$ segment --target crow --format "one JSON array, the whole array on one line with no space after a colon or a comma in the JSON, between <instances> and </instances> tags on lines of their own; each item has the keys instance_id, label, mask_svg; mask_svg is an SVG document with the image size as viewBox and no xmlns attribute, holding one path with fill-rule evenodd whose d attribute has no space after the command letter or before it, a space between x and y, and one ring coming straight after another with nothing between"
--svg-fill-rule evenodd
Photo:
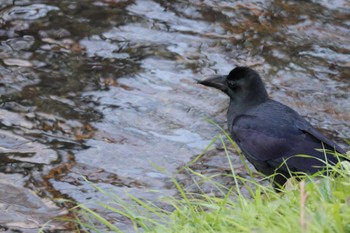
<instances>
[{"instance_id":1,"label":"crow","mask_svg":"<svg viewBox=\"0 0 350 233\"><path fill-rule=\"evenodd\" d=\"M260 172L268 176L276 173L273 180L275 187L281 187L292 174L299 172L311 174L324 169L326 161L330 164L336 164L339 160L339 156L335 156L335 152L345 155L345 150L330 140L315 128L295 111L289 107L277 101L270 99L260 75L252 69L247 67L235 67L228 75L216 76L197 82L203 85L213 87L222 91L229 96L230 102L227 114L228 129L232 138L237 144L250 163Z\"/></svg>"}]
</instances>

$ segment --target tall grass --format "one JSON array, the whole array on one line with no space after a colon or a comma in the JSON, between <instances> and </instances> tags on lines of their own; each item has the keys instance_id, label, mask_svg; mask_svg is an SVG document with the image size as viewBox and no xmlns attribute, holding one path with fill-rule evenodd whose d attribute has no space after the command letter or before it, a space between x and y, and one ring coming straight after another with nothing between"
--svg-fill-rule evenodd
<instances>
[{"instance_id":1,"label":"tall grass","mask_svg":"<svg viewBox=\"0 0 350 233\"><path fill-rule=\"evenodd\" d=\"M312 175L300 174L298 181L291 178L289 188L277 192L270 186L261 185L258 181L245 178L237 175L231 163L230 157L222 136L218 135L214 140L221 139L232 173L231 175L235 185L227 188L209 178L195 172L187 166L183 168L204 180L211 182L223 196L219 197L204 193L191 193L185 190L174 177L172 180L179 193L179 197L170 197L160 200L164 205L152 203L130 195L128 201L124 201L116 195L106 191L92 184L98 191L109 197L110 203L96 203L101 207L122 217L125 221L129 221L135 232L160 232L178 233L235 232L304 233L324 232L345 233L350 232L350 162L344 162L334 165L327 165L327 176L320 173ZM123 232L106 217L94 210L80 203L74 210L77 215L76 223L82 229L94 232ZM249 198L241 192L242 184L249 192ZM199 155L192 163L196 162L203 155ZM229 139L231 143L235 145L233 141Z\"/></svg>"}]
</instances>

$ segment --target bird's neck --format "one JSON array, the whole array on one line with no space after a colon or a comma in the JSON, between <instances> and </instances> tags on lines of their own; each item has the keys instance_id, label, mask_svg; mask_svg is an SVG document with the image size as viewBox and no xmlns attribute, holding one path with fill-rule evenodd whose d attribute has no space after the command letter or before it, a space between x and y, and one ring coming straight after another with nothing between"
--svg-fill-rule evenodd
<instances>
[{"instance_id":1,"label":"bird's neck","mask_svg":"<svg viewBox=\"0 0 350 233\"><path fill-rule=\"evenodd\" d=\"M266 92L258 94L256 94L260 92L250 92L250 94L254 94L254 96L249 95L243 96L237 96L237 94L234 98L230 97L230 102L227 114L228 125L229 129L231 128L234 120L237 116L244 114L249 110L254 107L269 100L268 96Z\"/></svg>"}]
</instances>

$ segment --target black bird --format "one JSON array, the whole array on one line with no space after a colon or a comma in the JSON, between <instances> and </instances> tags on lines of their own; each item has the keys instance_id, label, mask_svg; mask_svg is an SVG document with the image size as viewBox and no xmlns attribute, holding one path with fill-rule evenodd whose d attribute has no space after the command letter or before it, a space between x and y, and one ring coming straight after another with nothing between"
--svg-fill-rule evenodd
<instances>
[{"instance_id":1,"label":"black bird","mask_svg":"<svg viewBox=\"0 0 350 233\"><path fill-rule=\"evenodd\" d=\"M275 175L273 183L278 186L282 186L293 172L314 173L325 167L325 160L334 165L338 162L338 158L329 152L337 152L341 154L345 154L344 149L328 139L295 111L289 107L279 102L270 99L261 78L257 72L247 67L236 67L227 75L214 77L198 82L201 84L219 89L225 93L230 97L230 102L227 114L228 129L232 138L238 145L245 156L254 166L257 170L266 175L274 174L276 171L281 175ZM297 155L309 155L307 157Z\"/></svg>"}]
</instances>

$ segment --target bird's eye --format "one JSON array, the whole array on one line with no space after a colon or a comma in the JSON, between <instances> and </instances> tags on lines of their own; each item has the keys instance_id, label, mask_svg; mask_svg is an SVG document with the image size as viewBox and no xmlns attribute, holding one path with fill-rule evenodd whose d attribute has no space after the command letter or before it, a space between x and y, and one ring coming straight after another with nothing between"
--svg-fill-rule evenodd
<instances>
[{"instance_id":1,"label":"bird's eye","mask_svg":"<svg viewBox=\"0 0 350 233\"><path fill-rule=\"evenodd\" d=\"M228 79L227 82L227 84L231 89L237 87L238 85L238 81L236 80Z\"/></svg>"}]
</instances>

